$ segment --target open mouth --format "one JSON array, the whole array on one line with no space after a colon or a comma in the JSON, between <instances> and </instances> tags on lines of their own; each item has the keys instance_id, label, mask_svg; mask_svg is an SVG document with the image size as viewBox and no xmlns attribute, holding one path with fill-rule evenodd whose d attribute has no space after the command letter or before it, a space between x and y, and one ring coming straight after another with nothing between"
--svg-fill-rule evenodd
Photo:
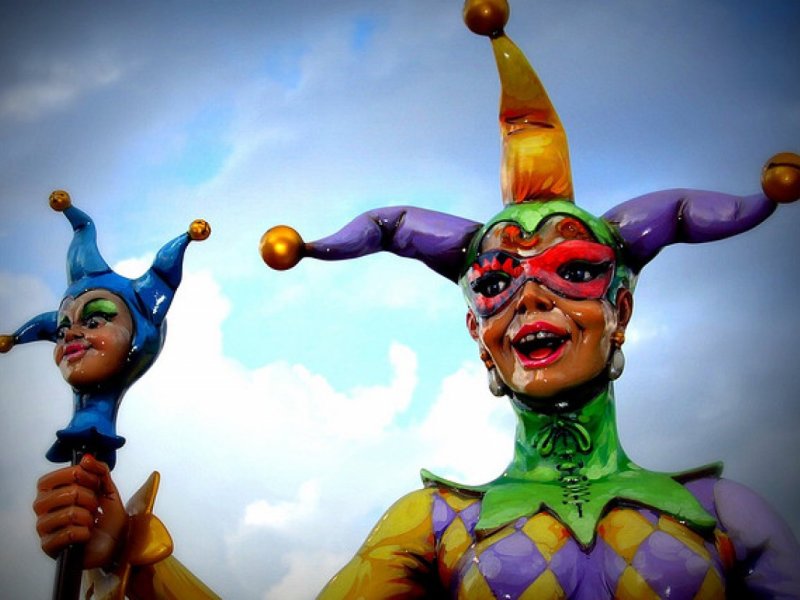
<instances>
[{"instance_id":1,"label":"open mouth","mask_svg":"<svg viewBox=\"0 0 800 600\"><path fill-rule=\"evenodd\" d=\"M539 368L549 365L560 357L567 343L570 339L570 335L565 331L546 323L535 323L523 327L515 336L512 342L512 346L523 365L527 368Z\"/></svg>"}]
</instances>

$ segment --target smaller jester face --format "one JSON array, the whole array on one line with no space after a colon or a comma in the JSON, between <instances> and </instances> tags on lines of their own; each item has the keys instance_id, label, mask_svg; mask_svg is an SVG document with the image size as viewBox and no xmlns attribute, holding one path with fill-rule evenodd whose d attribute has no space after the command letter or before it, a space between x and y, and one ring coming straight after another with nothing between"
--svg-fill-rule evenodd
<instances>
[{"instance_id":1,"label":"smaller jester face","mask_svg":"<svg viewBox=\"0 0 800 600\"><path fill-rule=\"evenodd\" d=\"M65 380L76 390L85 390L111 383L122 370L128 357L134 333L133 319L125 302L118 296L106 290L96 289L85 292L75 298L68 296L62 302L58 312L58 328L54 358Z\"/></svg>"},{"instance_id":2,"label":"smaller jester face","mask_svg":"<svg viewBox=\"0 0 800 600\"><path fill-rule=\"evenodd\" d=\"M577 218L561 214L546 218L534 232L527 232L516 222L498 222L483 235L475 261L462 277L470 308L467 321L472 336L485 348L504 382L513 392L536 398L547 398L593 380L605 370L611 353L612 333L626 325L632 303L630 293L624 289L619 292L616 306L606 299L615 274L615 254L612 248L597 241L588 227Z\"/></svg>"}]
</instances>

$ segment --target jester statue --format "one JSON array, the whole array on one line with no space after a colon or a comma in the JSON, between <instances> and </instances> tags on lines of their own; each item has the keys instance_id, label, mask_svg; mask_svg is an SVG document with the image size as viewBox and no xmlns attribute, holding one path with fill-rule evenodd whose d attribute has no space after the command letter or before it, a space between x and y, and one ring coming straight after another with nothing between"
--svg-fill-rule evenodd
<instances>
[{"instance_id":1,"label":"jester statue","mask_svg":"<svg viewBox=\"0 0 800 600\"><path fill-rule=\"evenodd\" d=\"M157 254L152 265L142 276L132 280L115 273L98 251L95 225L90 216L73 205L69 193L59 190L50 195L50 207L66 216L73 230L73 237L67 252L68 286L56 311L46 312L31 319L11 335L0 336L0 352L8 352L13 346L39 340L55 342L54 360L73 392L73 417L67 426L56 433L56 440L45 456L53 462L81 462L77 483L95 482L99 475L107 475L116 464L116 452L126 441L116 433L116 417L124 394L154 363L163 346L166 333L165 318L181 280L184 254L189 242L205 240L210 234L209 224L202 220L194 220L186 232L164 245ZM43 478L35 510L44 516L39 519L38 528L45 551L55 556L68 544L85 542L89 538L73 527L89 525L96 518L109 535L94 538L86 550L90 558L95 549L115 541L128 526L124 514L102 510L118 498L110 478L91 512L70 512L69 506L73 499L65 497L61 470L53 477ZM147 517L158 487L158 474L153 474L132 504L144 546L133 552L139 557L168 552L169 536L155 517ZM69 521L73 528L64 528Z\"/></svg>"},{"instance_id":2,"label":"jester statue","mask_svg":"<svg viewBox=\"0 0 800 600\"><path fill-rule=\"evenodd\" d=\"M468 0L463 14L470 30L491 39L501 82L500 123L503 143L502 176L503 210L483 224L417 207L382 208L365 213L331 236L308 244L289 226L273 227L261 239L261 255L272 268L289 269L305 257L341 261L383 251L418 260L460 286L468 304L467 325L486 367L491 393L509 398L518 420L513 459L501 475L485 485L463 485L423 471L424 487L405 496L386 511L355 556L320 592L323 599L435 598L484 599L625 599L800 598L800 547L785 524L753 491L722 477L719 464L679 473L658 473L641 468L625 454L617 434L612 383L623 373L625 331L633 311L633 291L640 272L665 246L679 242L702 243L737 235L759 224L781 204L800 198L800 156L786 153L772 158L762 173L763 194L742 197L684 189L657 192L627 201L597 218L574 204L566 135L541 83L524 56L504 33L509 11L504 0ZM132 569L124 593L133 598L213 598L195 583L169 576L171 556ZM111 487L110 477L90 465L81 465L47 476L37 509L44 547L51 552L61 547L50 542L54 529L41 526L61 512L42 508L52 486L71 479L89 501L76 500L90 522L99 490ZM137 540L122 540L86 557L86 565L109 571ZM99 520L95 525L60 525L91 541L108 536ZM104 508L104 515L123 511L119 500Z\"/></svg>"}]
</instances>

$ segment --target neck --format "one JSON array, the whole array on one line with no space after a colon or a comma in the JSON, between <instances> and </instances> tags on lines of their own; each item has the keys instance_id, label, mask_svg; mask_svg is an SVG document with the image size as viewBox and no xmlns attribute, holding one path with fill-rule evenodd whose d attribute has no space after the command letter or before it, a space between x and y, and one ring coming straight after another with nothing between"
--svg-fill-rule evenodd
<instances>
[{"instance_id":1,"label":"neck","mask_svg":"<svg viewBox=\"0 0 800 600\"><path fill-rule=\"evenodd\" d=\"M548 481L577 484L601 478L617 472L631 463L620 444L617 431L614 406L613 389L610 383L606 383L599 389L595 386L583 402L574 402L574 393L568 398L557 398L549 403L550 410L542 410L541 404L533 404L527 398L513 397L512 403L518 419L514 457L505 474L508 478L544 482Z\"/></svg>"}]
</instances>

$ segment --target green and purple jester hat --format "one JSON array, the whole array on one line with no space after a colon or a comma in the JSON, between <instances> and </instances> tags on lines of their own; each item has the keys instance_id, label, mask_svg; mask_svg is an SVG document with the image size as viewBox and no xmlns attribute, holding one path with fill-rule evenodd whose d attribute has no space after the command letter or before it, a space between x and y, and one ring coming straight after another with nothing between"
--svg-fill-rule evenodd
<instances>
[{"instance_id":1,"label":"green and purple jester hat","mask_svg":"<svg viewBox=\"0 0 800 600\"><path fill-rule=\"evenodd\" d=\"M116 417L122 399L128 388L153 365L163 346L166 333L166 316L182 277L183 257L189 242L204 240L210 235L210 226L203 220L195 220L187 231L166 244L160 249L148 271L136 279L129 279L114 272L102 257L97 246L95 224L87 214L73 205L67 192L57 191L50 195L50 206L67 218L74 232L67 254L67 287L58 310L43 313L29 320L12 335L0 336L0 352L6 352L16 345L45 339L56 344L56 360L73 391L74 411L70 424L56 433L56 440L45 456L54 463L74 460L74 453L90 452L113 468L116 461L116 452L126 440L116 433ZM115 322L124 324L120 351L113 351L114 339L91 339ZM71 377L82 361L87 364L85 371L94 369L92 376Z\"/></svg>"},{"instance_id":2,"label":"green and purple jester hat","mask_svg":"<svg viewBox=\"0 0 800 600\"><path fill-rule=\"evenodd\" d=\"M616 269L607 295L613 304L617 289L622 285L632 289L639 271L666 246L679 242L698 243L722 239L747 231L767 218L779 203L792 202L800 197L800 156L790 153L777 154L766 165L761 175L764 193L741 197L714 192L683 189L671 189L643 195L616 206L599 218L574 205L566 132L540 80L519 48L503 32L510 11L506 1L466 0L464 10L465 23L474 33L490 37L501 82L500 121L502 144L501 179L504 209L484 224L435 211L409 206L378 208L358 216L338 232L317 241L305 242L295 230L283 224L269 229L261 238L260 251L265 263L277 270L292 269L304 256L324 260L345 260L383 251L420 261L439 274L468 288L467 271L475 261L485 235L498 223L507 222L520 227L522 237L532 237L539 226L554 215L569 215L583 222L599 242L614 249Z\"/></svg>"}]
</instances>

